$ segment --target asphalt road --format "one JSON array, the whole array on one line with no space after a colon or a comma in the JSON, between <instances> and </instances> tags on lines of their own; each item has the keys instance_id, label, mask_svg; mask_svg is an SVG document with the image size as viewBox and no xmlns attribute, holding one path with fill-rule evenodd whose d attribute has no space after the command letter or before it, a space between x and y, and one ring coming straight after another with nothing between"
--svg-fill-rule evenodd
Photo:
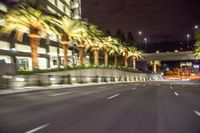
<instances>
[{"instance_id":1,"label":"asphalt road","mask_svg":"<svg viewBox=\"0 0 200 133\"><path fill-rule=\"evenodd\" d=\"M176 84L171 82L150 82L148 83L141 83L119 84L95 86L71 88L55 90L48 90L22 93L0 96L0 133L81 133L200 133L200 84L182 84L186 82Z\"/></svg>"}]
</instances>

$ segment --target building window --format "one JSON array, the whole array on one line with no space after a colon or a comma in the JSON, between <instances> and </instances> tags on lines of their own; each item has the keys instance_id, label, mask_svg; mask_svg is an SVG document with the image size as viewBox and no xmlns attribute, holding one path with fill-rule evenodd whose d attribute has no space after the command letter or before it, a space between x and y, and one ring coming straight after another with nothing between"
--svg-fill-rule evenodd
<instances>
[{"instance_id":1,"label":"building window","mask_svg":"<svg viewBox=\"0 0 200 133\"><path fill-rule=\"evenodd\" d=\"M29 59L25 57L23 58L24 57L20 58L18 56L17 61L17 70L21 70L26 71L31 69L28 68L32 67L30 65L30 60Z\"/></svg>"},{"instance_id":2,"label":"building window","mask_svg":"<svg viewBox=\"0 0 200 133\"><path fill-rule=\"evenodd\" d=\"M63 3L58 0L57 3L57 8L63 12L64 12L63 7L64 7Z\"/></svg>"},{"instance_id":3,"label":"building window","mask_svg":"<svg viewBox=\"0 0 200 133\"><path fill-rule=\"evenodd\" d=\"M51 13L56 14L56 11L50 7L48 5L47 8Z\"/></svg>"},{"instance_id":4,"label":"building window","mask_svg":"<svg viewBox=\"0 0 200 133\"><path fill-rule=\"evenodd\" d=\"M18 44L18 42L15 46L17 51L22 52L26 52L31 53L31 47L27 45L22 44Z\"/></svg>"},{"instance_id":5,"label":"building window","mask_svg":"<svg viewBox=\"0 0 200 133\"><path fill-rule=\"evenodd\" d=\"M6 56L0 55L0 62L11 63L11 57L10 56Z\"/></svg>"},{"instance_id":6,"label":"building window","mask_svg":"<svg viewBox=\"0 0 200 133\"><path fill-rule=\"evenodd\" d=\"M40 69L47 69L47 59L45 58L38 58L38 62L40 62L38 64Z\"/></svg>"},{"instance_id":7,"label":"building window","mask_svg":"<svg viewBox=\"0 0 200 133\"><path fill-rule=\"evenodd\" d=\"M55 5L55 0L49 0L50 3L54 5Z\"/></svg>"},{"instance_id":8,"label":"building window","mask_svg":"<svg viewBox=\"0 0 200 133\"><path fill-rule=\"evenodd\" d=\"M38 53L41 54L46 54L46 49L44 48L38 47Z\"/></svg>"},{"instance_id":9,"label":"building window","mask_svg":"<svg viewBox=\"0 0 200 133\"><path fill-rule=\"evenodd\" d=\"M10 50L10 46L9 42L4 41L0 41L0 49L3 50Z\"/></svg>"}]
</instances>

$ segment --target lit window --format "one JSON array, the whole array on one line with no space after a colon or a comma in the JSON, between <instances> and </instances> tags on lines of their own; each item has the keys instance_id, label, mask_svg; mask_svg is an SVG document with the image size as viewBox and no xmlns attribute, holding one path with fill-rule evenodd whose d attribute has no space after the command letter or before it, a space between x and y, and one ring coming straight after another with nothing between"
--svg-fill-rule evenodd
<instances>
[{"instance_id":1,"label":"lit window","mask_svg":"<svg viewBox=\"0 0 200 133\"><path fill-rule=\"evenodd\" d=\"M63 6L64 6L62 2L58 1L57 2L57 8L60 9L63 13Z\"/></svg>"},{"instance_id":2,"label":"lit window","mask_svg":"<svg viewBox=\"0 0 200 133\"><path fill-rule=\"evenodd\" d=\"M3 50L10 50L10 44L8 42L4 41L0 41L0 49Z\"/></svg>"},{"instance_id":3,"label":"lit window","mask_svg":"<svg viewBox=\"0 0 200 133\"><path fill-rule=\"evenodd\" d=\"M50 3L54 5L55 5L55 0L49 0Z\"/></svg>"},{"instance_id":4,"label":"lit window","mask_svg":"<svg viewBox=\"0 0 200 133\"><path fill-rule=\"evenodd\" d=\"M11 63L11 57L10 56L6 56L0 55L0 62Z\"/></svg>"},{"instance_id":5,"label":"lit window","mask_svg":"<svg viewBox=\"0 0 200 133\"><path fill-rule=\"evenodd\" d=\"M44 48L38 47L38 53L41 54L46 54L46 49Z\"/></svg>"},{"instance_id":6,"label":"lit window","mask_svg":"<svg viewBox=\"0 0 200 133\"><path fill-rule=\"evenodd\" d=\"M31 47L27 45L19 44L17 43L15 46L17 51L23 52L27 52L31 53Z\"/></svg>"},{"instance_id":7,"label":"lit window","mask_svg":"<svg viewBox=\"0 0 200 133\"><path fill-rule=\"evenodd\" d=\"M55 14L56 14L56 11L50 7L48 6L47 5L47 9L51 12Z\"/></svg>"}]
</instances>

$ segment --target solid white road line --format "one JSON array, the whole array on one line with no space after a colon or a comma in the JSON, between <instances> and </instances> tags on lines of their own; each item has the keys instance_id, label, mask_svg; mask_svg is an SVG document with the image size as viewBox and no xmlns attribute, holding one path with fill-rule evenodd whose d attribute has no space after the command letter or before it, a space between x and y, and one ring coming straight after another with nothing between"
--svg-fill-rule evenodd
<instances>
[{"instance_id":1,"label":"solid white road line","mask_svg":"<svg viewBox=\"0 0 200 133\"><path fill-rule=\"evenodd\" d=\"M173 93L177 96L178 96L180 95L176 92Z\"/></svg>"},{"instance_id":2,"label":"solid white road line","mask_svg":"<svg viewBox=\"0 0 200 133\"><path fill-rule=\"evenodd\" d=\"M109 97L106 99L111 99L116 97L120 95L121 94L116 94L114 95Z\"/></svg>"},{"instance_id":3,"label":"solid white road line","mask_svg":"<svg viewBox=\"0 0 200 133\"><path fill-rule=\"evenodd\" d=\"M65 93L60 93L48 95L51 96L53 97L54 96L66 95L72 93L70 92L63 92Z\"/></svg>"},{"instance_id":4,"label":"solid white road line","mask_svg":"<svg viewBox=\"0 0 200 133\"><path fill-rule=\"evenodd\" d=\"M30 130L24 133L33 133L42 129L50 125L51 124L47 124L40 126L34 129Z\"/></svg>"},{"instance_id":5,"label":"solid white road line","mask_svg":"<svg viewBox=\"0 0 200 133\"><path fill-rule=\"evenodd\" d=\"M133 88L130 90L136 90L138 88Z\"/></svg>"},{"instance_id":6,"label":"solid white road line","mask_svg":"<svg viewBox=\"0 0 200 133\"><path fill-rule=\"evenodd\" d=\"M200 112L195 110L193 112L199 116L200 118Z\"/></svg>"}]
</instances>

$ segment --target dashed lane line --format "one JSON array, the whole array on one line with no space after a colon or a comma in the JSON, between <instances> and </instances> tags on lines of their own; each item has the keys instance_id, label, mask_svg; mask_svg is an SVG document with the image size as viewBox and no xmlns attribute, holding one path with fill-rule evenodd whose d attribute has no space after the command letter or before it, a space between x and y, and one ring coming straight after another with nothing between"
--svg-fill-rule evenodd
<instances>
[{"instance_id":1,"label":"dashed lane line","mask_svg":"<svg viewBox=\"0 0 200 133\"><path fill-rule=\"evenodd\" d=\"M58 96L70 94L72 92L63 92L65 93L60 93L48 95L53 97L55 96Z\"/></svg>"},{"instance_id":2,"label":"dashed lane line","mask_svg":"<svg viewBox=\"0 0 200 133\"><path fill-rule=\"evenodd\" d=\"M133 88L130 90L136 90L138 88Z\"/></svg>"},{"instance_id":3,"label":"dashed lane line","mask_svg":"<svg viewBox=\"0 0 200 133\"><path fill-rule=\"evenodd\" d=\"M199 116L200 118L200 112L195 110L193 112Z\"/></svg>"},{"instance_id":4,"label":"dashed lane line","mask_svg":"<svg viewBox=\"0 0 200 133\"><path fill-rule=\"evenodd\" d=\"M112 99L120 95L121 94L116 94L114 95L107 98L108 99Z\"/></svg>"},{"instance_id":5,"label":"dashed lane line","mask_svg":"<svg viewBox=\"0 0 200 133\"><path fill-rule=\"evenodd\" d=\"M25 133L33 133L38 131L50 125L51 124L45 124L43 125L28 131L24 132Z\"/></svg>"},{"instance_id":6,"label":"dashed lane line","mask_svg":"<svg viewBox=\"0 0 200 133\"><path fill-rule=\"evenodd\" d=\"M177 96L178 96L180 95L176 92L173 93Z\"/></svg>"}]
</instances>

